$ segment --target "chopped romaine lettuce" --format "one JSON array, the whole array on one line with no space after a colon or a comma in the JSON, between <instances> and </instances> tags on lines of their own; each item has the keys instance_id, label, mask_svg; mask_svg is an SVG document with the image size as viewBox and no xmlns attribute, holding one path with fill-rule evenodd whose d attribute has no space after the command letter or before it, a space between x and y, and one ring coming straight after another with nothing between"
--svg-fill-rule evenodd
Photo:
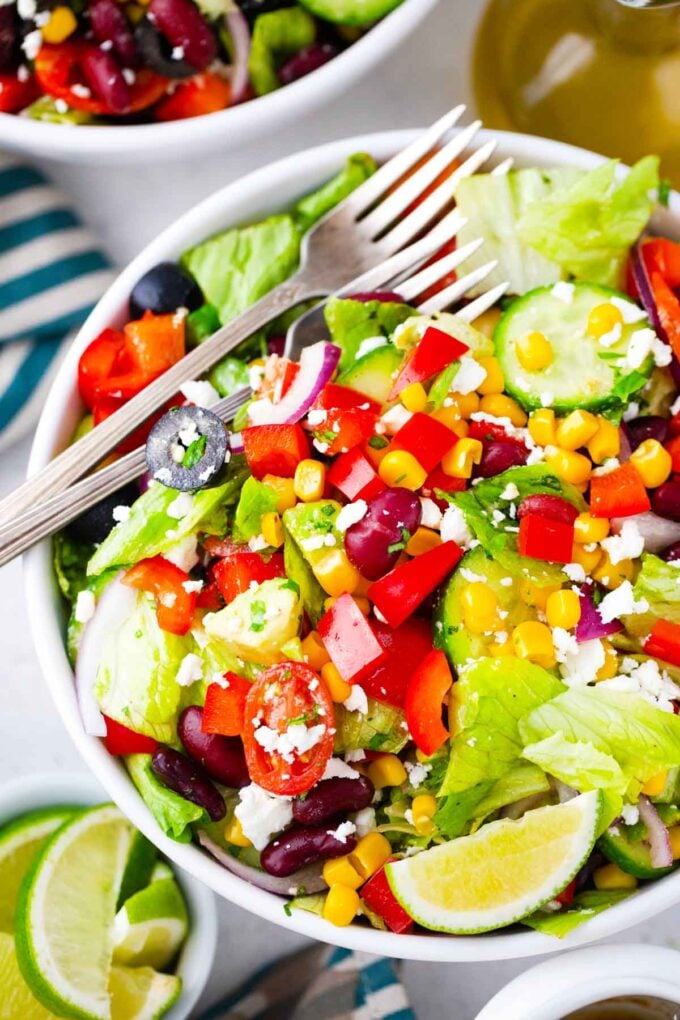
<instances>
[{"instance_id":1,"label":"chopped romaine lettuce","mask_svg":"<svg viewBox=\"0 0 680 1020\"><path fill-rule=\"evenodd\" d=\"M490 816L502 808L526 798L544 794L548 795L551 789L549 781L541 769L527 763L520 762L495 781L483 782L459 793L448 795L438 810L434 820L439 829L450 838L455 838L464 832L474 831Z\"/></svg>"},{"instance_id":2,"label":"chopped romaine lettuce","mask_svg":"<svg viewBox=\"0 0 680 1020\"><path fill-rule=\"evenodd\" d=\"M240 542L246 542L261 532L261 519L263 514L276 511L277 497L273 489L251 476L244 483L235 512L233 534L235 541Z\"/></svg>"},{"instance_id":3,"label":"chopped romaine lettuce","mask_svg":"<svg viewBox=\"0 0 680 1020\"><path fill-rule=\"evenodd\" d=\"M627 792L628 780L615 758L611 755L599 750L587 740L571 741L565 738L562 732L555 732L551 736L524 748L523 757L539 766L546 772L582 793L595 789L611 790L623 795Z\"/></svg>"},{"instance_id":4,"label":"chopped romaine lettuce","mask_svg":"<svg viewBox=\"0 0 680 1020\"><path fill-rule=\"evenodd\" d=\"M78 593L87 587L87 564L93 552L93 546L72 540L65 532L58 532L53 539L53 562L59 588L66 599L72 603L76 600Z\"/></svg>"},{"instance_id":5,"label":"chopped romaine lettuce","mask_svg":"<svg viewBox=\"0 0 680 1020\"><path fill-rule=\"evenodd\" d=\"M152 771L150 755L131 755L125 759L128 770L137 789L163 832L170 838L180 842L187 843L191 841L192 835L191 826L204 818L204 812L199 806L185 799L161 783Z\"/></svg>"},{"instance_id":6,"label":"chopped romaine lettuce","mask_svg":"<svg viewBox=\"0 0 680 1020\"><path fill-rule=\"evenodd\" d=\"M465 832L471 819L475 816L479 804L494 787L493 781L486 781L475 785L459 792L447 795L440 805L434 817L434 821L439 831L451 839L457 838Z\"/></svg>"},{"instance_id":7,"label":"chopped romaine lettuce","mask_svg":"<svg viewBox=\"0 0 680 1020\"><path fill-rule=\"evenodd\" d=\"M662 618L680 625L680 566L666 562L654 555L645 553L642 558L642 566L634 585L634 596L636 600L645 599L649 605L648 612L631 615L625 618L626 630L639 637L647 637L656 619Z\"/></svg>"},{"instance_id":8,"label":"chopped romaine lettuce","mask_svg":"<svg viewBox=\"0 0 680 1020\"><path fill-rule=\"evenodd\" d=\"M299 230L303 233L341 202L376 171L377 165L373 157L365 153L358 153L349 157L344 168L333 178L319 189L301 200L297 205L295 211L295 219Z\"/></svg>"},{"instance_id":9,"label":"chopped romaine lettuce","mask_svg":"<svg viewBox=\"0 0 680 1020\"><path fill-rule=\"evenodd\" d=\"M401 709L368 697L368 713L353 712L349 711L339 704L335 706L335 723L336 727L335 750L336 754L343 754L348 751L363 749L397 753L407 744L408 736L404 714Z\"/></svg>"},{"instance_id":10,"label":"chopped romaine lettuce","mask_svg":"<svg viewBox=\"0 0 680 1020\"><path fill-rule=\"evenodd\" d=\"M314 19L301 7L297 5L259 14L255 21L248 64L251 82L258 96L274 91L280 87L281 83L277 74L277 68L286 58L309 46L315 40L316 30Z\"/></svg>"},{"instance_id":11,"label":"chopped romaine lettuce","mask_svg":"<svg viewBox=\"0 0 680 1020\"><path fill-rule=\"evenodd\" d=\"M340 347L342 352L338 368L340 372L354 364L359 347L364 340L380 337L390 338L398 326L414 315L414 309L406 305L376 301L360 302L349 299L331 298L325 307L325 318L333 343Z\"/></svg>"},{"instance_id":12,"label":"chopped romaine lettuce","mask_svg":"<svg viewBox=\"0 0 680 1020\"><path fill-rule=\"evenodd\" d=\"M583 923L605 910L621 902L629 895L629 891L609 891L587 890L577 894L571 905L561 910L552 912L545 910L539 911L523 919L521 923L528 926L537 931L560 938L564 938Z\"/></svg>"}]
</instances>

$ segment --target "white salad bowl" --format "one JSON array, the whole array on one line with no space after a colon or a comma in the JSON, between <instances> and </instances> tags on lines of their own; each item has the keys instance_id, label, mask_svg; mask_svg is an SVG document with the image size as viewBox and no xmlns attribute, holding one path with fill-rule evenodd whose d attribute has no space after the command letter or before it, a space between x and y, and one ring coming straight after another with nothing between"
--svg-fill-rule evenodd
<instances>
[{"instance_id":1,"label":"white salad bowl","mask_svg":"<svg viewBox=\"0 0 680 1020\"><path fill-rule=\"evenodd\" d=\"M164 1020L186 1020L198 1001L208 981L217 943L217 914L214 896L202 883L183 871L177 870L175 875L186 901L190 919L190 930L181 952L175 972L182 978L181 994L173 1006L164 1016ZM84 773L35 773L2 785L0 792L0 827L24 813L54 805L72 804L85 807L105 802L109 799L106 791L95 778Z\"/></svg>"},{"instance_id":2,"label":"white salad bowl","mask_svg":"<svg viewBox=\"0 0 680 1020\"><path fill-rule=\"evenodd\" d=\"M0 139L3 147L35 157L78 163L134 163L140 165L147 159L156 162L186 159L188 154L193 158L209 153L235 149L249 141L278 132L291 121L301 119L342 93L386 58L402 41L407 40L439 0L405 0L361 38L328 63L310 74L274 92L219 112L180 121L118 126L74 126L45 123L18 116L0 113Z\"/></svg>"},{"instance_id":3,"label":"white salad bowl","mask_svg":"<svg viewBox=\"0 0 680 1020\"><path fill-rule=\"evenodd\" d=\"M460 937L438 934L396 935L358 926L337 928L317 916L297 910L287 917L282 900L232 875L197 846L174 843L160 831L122 765L109 755L101 741L85 733L78 708L73 675L64 647L64 610L52 568L50 542L44 542L26 555L26 582L30 620L37 652L51 693L65 725L84 758L110 795L136 826L150 838L164 854L222 896L257 915L305 935L345 947L393 957L435 961L477 961L538 955L558 951L621 931L680 901L680 872L660 880L589 921L563 940L529 930ZM158 261L176 258L186 249L222 229L283 209L333 175L352 152L368 151L381 161L412 141L414 132L396 131L345 139L292 156L255 172L206 199L160 235L118 277L90 315L61 366L45 404L31 453L29 474L41 469L69 440L82 412L75 380L79 354L104 327L124 325L129 293L136 280ZM551 167L568 164L588 170L602 162L602 157L568 145L520 134L487 132L480 135L480 141L497 138L496 160L513 159L518 166ZM656 225L666 233L680 238L680 195L672 194L669 210L661 210Z\"/></svg>"}]
</instances>

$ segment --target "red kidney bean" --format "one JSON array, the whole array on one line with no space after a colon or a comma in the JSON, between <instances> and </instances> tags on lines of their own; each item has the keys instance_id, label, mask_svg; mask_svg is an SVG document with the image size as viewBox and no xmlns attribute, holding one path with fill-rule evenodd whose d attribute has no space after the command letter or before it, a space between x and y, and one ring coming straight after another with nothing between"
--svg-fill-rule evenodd
<instances>
[{"instance_id":1,"label":"red kidney bean","mask_svg":"<svg viewBox=\"0 0 680 1020\"><path fill-rule=\"evenodd\" d=\"M330 43L314 43L301 50L292 57L279 69L278 74L279 81L284 85L290 84L314 71L334 58L338 53L337 48Z\"/></svg>"},{"instance_id":2,"label":"red kidney bean","mask_svg":"<svg viewBox=\"0 0 680 1020\"><path fill-rule=\"evenodd\" d=\"M367 777L360 776L356 778L346 777L336 777L321 781L303 798L293 801L293 819L303 825L320 826L338 815L362 810L371 803L374 793L373 783Z\"/></svg>"},{"instance_id":3,"label":"red kidney bean","mask_svg":"<svg viewBox=\"0 0 680 1020\"><path fill-rule=\"evenodd\" d=\"M521 519L529 514L536 514L546 518L572 525L578 515L578 510L568 501L560 497L549 494L534 494L524 498L518 508L518 518Z\"/></svg>"},{"instance_id":4,"label":"red kidney bean","mask_svg":"<svg viewBox=\"0 0 680 1020\"><path fill-rule=\"evenodd\" d=\"M657 515L675 521L680 521L680 480L674 479L664 483L655 490L651 496L652 508Z\"/></svg>"},{"instance_id":5,"label":"red kidney bean","mask_svg":"<svg viewBox=\"0 0 680 1020\"><path fill-rule=\"evenodd\" d=\"M100 43L111 43L112 50L122 61L125 65L134 66L138 61L138 54L132 30L120 4L112 0L94 0L90 4L88 10L92 32L96 40Z\"/></svg>"},{"instance_id":6,"label":"red kidney bean","mask_svg":"<svg viewBox=\"0 0 680 1020\"><path fill-rule=\"evenodd\" d=\"M266 846L261 855L261 866L268 874L278 877L288 877L304 867L322 860L343 856L354 850L357 844L357 837L349 834L344 841L338 839L329 829L304 826L294 826Z\"/></svg>"},{"instance_id":7,"label":"red kidney bean","mask_svg":"<svg viewBox=\"0 0 680 1020\"><path fill-rule=\"evenodd\" d=\"M629 422L625 423L623 427L628 437L632 451L636 449L642 442L648 439L656 439L661 443L665 443L668 433L668 421L661 416L650 415L639 417Z\"/></svg>"},{"instance_id":8,"label":"red kidney bean","mask_svg":"<svg viewBox=\"0 0 680 1020\"><path fill-rule=\"evenodd\" d=\"M187 754L201 765L212 779L232 788L241 788L250 782L242 741L237 737L228 737L217 734L204 733L202 729L203 710L197 706L191 706L183 711L179 719L178 734Z\"/></svg>"},{"instance_id":9,"label":"red kidney bean","mask_svg":"<svg viewBox=\"0 0 680 1020\"><path fill-rule=\"evenodd\" d=\"M677 388L680 389L680 362L677 357L674 356L671 362L670 367L671 374L674 382Z\"/></svg>"},{"instance_id":10,"label":"red kidney bean","mask_svg":"<svg viewBox=\"0 0 680 1020\"><path fill-rule=\"evenodd\" d=\"M81 62L83 73L92 91L115 113L123 113L128 110L131 102L131 96L130 89L122 73L122 69L117 61L111 54L96 47L90 47L83 56Z\"/></svg>"},{"instance_id":11,"label":"red kidney bean","mask_svg":"<svg viewBox=\"0 0 680 1020\"><path fill-rule=\"evenodd\" d=\"M196 5L190 0L151 0L149 10L157 27L173 46L182 50L181 58L197 70L204 70L217 56L217 49L215 37Z\"/></svg>"},{"instance_id":12,"label":"red kidney bean","mask_svg":"<svg viewBox=\"0 0 680 1020\"><path fill-rule=\"evenodd\" d=\"M404 546L404 528L411 536L420 524L422 509L418 496L404 488L386 488L368 504L367 512L363 518L348 529L345 535L345 547L349 559L367 579L376 580L388 572L395 564Z\"/></svg>"},{"instance_id":13,"label":"red kidney bean","mask_svg":"<svg viewBox=\"0 0 680 1020\"><path fill-rule=\"evenodd\" d=\"M676 542L661 552L659 557L667 562L676 561L680 561L680 542Z\"/></svg>"},{"instance_id":14,"label":"red kidney bean","mask_svg":"<svg viewBox=\"0 0 680 1020\"><path fill-rule=\"evenodd\" d=\"M226 815L226 806L222 795L213 784L205 770L198 764L176 750L163 746L153 754L151 764L152 770L162 783L181 796L204 809L213 821L220 821Z\"/></svg>"},{"instance_id":15,"label":"red kidney bean","mask_svg":"<svg viewBox=\"0 0 680 1020\"><path fill-rule=\"evenodd\" d=\"M501 473L515 466L525 465L528 454L525 447L515 442L498 440L485 443L481 460L475 471L475 477L491 477Z\"/></svg>"},{"instance_id":16,"label":"red kidney bean","mask_svg":"<svg viewBox=\"0 0 680 1020\"><path fill-rule=\"evenodd\" d=\"M9 68L14 62L17 53L18 31L16 8L13 4L0 6L0 69Z\"/></svg>"}]
</instances>

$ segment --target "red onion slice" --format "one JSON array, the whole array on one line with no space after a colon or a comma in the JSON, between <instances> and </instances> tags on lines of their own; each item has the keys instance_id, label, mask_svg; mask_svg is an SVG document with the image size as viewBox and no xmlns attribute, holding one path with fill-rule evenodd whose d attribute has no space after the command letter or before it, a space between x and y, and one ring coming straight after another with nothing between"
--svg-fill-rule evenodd
<instances>
[{"instance_id":1,"label":"red onion slice","mask_svg":"<svg viewBox=\"0 0 680 1020\"><path fill-rule=\"evenodd\" d=\"M605 637L618 632L622 629L622 625L617 619L605 624L592 598L593 587L589 585L583 585L580 591L579 598L581 613L575 632L576 640L582 642Z\"/></svg>"},{"instance_id":2,"label":"red onion slice","mask_svg":"<svg viewBox=\"0 0 680 1020\"><path fill-rule=\"evenodd\" d=\"M639 240L631 249L631 268L633 277L639 296L640 301L656 333L664 342L668 343L668 338L662 325L658 312L651 283L642 252L642 244Z\"/></svg>"},{"instance_id":3,"label":"red onion slice","mask_svg":"<svg viewBox=\"0 0 680 1020\"><path fill-rule=\"evenodd\" d=\"M96 703L93 692L105 640L133 613L139 593L119 582L120 575L111 581L102 594L96 607L94 614L85 626L81 640L75 668L76 689L80 711L86 733L100 737L106 736L106 728L104 719Z\"/></svg>"},{"instance_id":4,"label":"red onion slice","mask_svg":"<svg viewBox=\"0 0 680 1020\"><path fill-rule=\"evenodd\" d=\"M240 432L235 433L231 433L229 439L230 448L233 454L240 454L244 453L244 445L242 436Z\"/></svg>"},{"instance_id":5,"label":"red onion slice","mask_svg":"<svg viewBox=\"0 0 680 1020\"><path fill-rule=\"evenodd\" d=\"M249 407L249 417L251 425L277 424L290 424L298 422L308 411L323 388L332 378L341 355L340 347L327 342L321 341L305 349L302 353L299 364L299 371L282 400L275 404L268 399L257 400Z\"/></svg>"},{"instance_id":6,"label":"red onion slice","mask_svg":"<svg viewBox=\"0 0 680 1020\"><path fill-rule=\"evenodd\" d=\"M225 15L226 24L232 39L234 48L232 65L231 88L231 106L240 103L246 96L249 84L249 75L248 64L251 46L251 36L247 19L240 10L235 10Z\"/></svg>"},{"instance_id":7,"label":"red onion slice","mask_svg":"<svg viewBox=\"0 0 680 1020\"><path fill-rule=\"evenodd\" d=\"M203 831L199 831L198 838L200 843L215 859L236 876L265 891L283 896L290 896L295 894L292 890L304 888L305 894L313 894L326 889L327 885L321 874L322 864L311 865L286 878L277 878L240 861L224 850Z\"/></svg>"},{"instance_id":8,"label":"red onion slice","mask_svg":"<svg viewBox=\"0 0 680 1020\"><path fill-rule=\"evenodd\" d=\"M611 527L613 533L618 534L627 520L635 523L644 540L646 552L657 554L680 541L680 522L664 518L650 511L627 518L612 518Z\"/></svg>"},{"instance_id":9,"label":"red onion slice","mask_svg":"<svg viewBox=\"0 0 680 1020\"><path fill-rule=\"evenodd\" d=\"M647 841L649 845L651 862L654 868L670 868L673 864L673 854L668 831L651 801L646 796L641 796L638 803L640 818L647 828Z\"/></svg>"}]
</instances>

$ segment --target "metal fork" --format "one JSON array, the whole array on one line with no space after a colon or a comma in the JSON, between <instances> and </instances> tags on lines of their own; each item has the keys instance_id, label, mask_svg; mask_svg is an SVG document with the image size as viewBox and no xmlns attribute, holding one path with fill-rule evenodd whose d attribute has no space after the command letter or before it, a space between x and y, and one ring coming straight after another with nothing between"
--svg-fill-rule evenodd
<instances>
[{"instance_id":1,"label":"metal fork","mask_svg":"<svg viewBox=\"0 0 680 1020\"><path fill-rule=\"evenodd\" d=\"M179 391L182 382L199 377L236 346L285 311L308 300L343 292L351 280L353 290L371 291L435 254L442 242L442 234L434 230L419 240L421 233L449 207L456 180L474 173L492 153L496 144L491 140L469 155L444 185L439 185L422 204L413 209L414 203L460 156L482 126L478 120L461 130L423 165L417 167L459 121L466 107L461 105L448 112L404 150L395 156L305 235L301 247L300 267L294 276L277 287L187 355L98 426L59 455L22 486L0 502L0 521L7 521L64 489L98 465L121 441Z\"/></svg>"},{"instance_id":2,"label":"metal fork","mask_svg":"<svg viewBox=\"0 0 680 1020\"><path fill-rule=\"evenodd\" d=\"M105 468L75 484L66 491L42 503L21 517L10 526L0 529L0 565L4 564L50 534L59 530L93 505L139 476L146 470L145 447L142 446ZM414 300L464 262L484 242L480 239L472 242L401 281L399 285L400 294L408 301ZM416 307L422 314L430 315L448 308L489 275L498 263L494 260L475 269ZM482 294L458 311L459 317L471 322L498 301L509 285L503 283ZM234 414L252 395L250 388L244 388L210 408L225 421L230 421ZM317 327L312 342L319 339Z\"/></svg>"}]
</instances>

